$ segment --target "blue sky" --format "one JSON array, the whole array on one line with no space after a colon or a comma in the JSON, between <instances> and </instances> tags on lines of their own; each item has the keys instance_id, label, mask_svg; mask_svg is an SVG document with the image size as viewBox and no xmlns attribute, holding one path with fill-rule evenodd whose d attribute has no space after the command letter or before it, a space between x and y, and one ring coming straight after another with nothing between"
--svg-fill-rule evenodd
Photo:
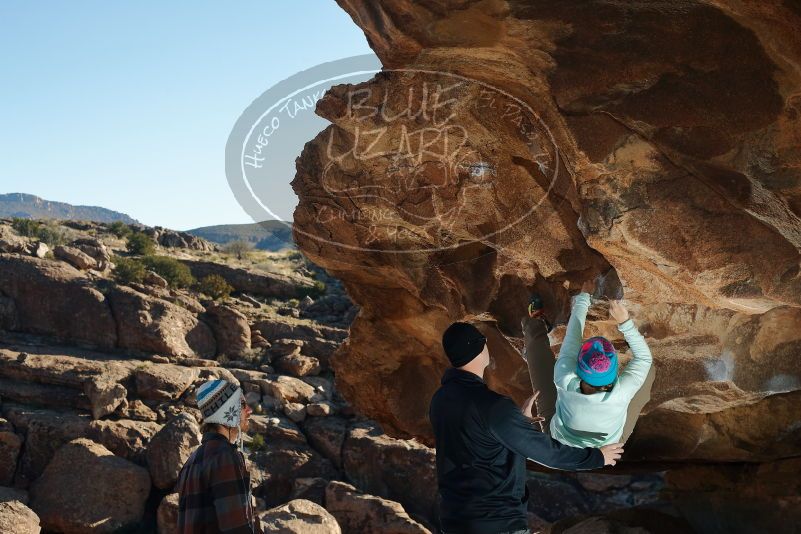
<instances>
[{"instance_id":1,"label":"blue sky","mask_svg":"<svg viewBox=\"0 0 801 534\"><path fill-rule=\"evenodd\" d=\"M0 193L23 192L58 201L101 206L124 212L146 224L182 229L215 224L252 222L234 199L224 175L224 145L233 125L243 110L272 84L319 63L371 52L362 32L333 0L272 0L227 2L193 1L81 1L3 0L0 4L0 68Z\"/></svg>"}]
</instances>

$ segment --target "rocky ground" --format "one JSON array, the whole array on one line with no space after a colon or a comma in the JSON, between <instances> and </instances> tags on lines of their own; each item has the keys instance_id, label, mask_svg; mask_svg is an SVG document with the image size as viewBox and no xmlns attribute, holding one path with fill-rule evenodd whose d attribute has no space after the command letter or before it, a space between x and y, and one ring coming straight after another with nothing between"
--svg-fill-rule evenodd
<instances>
[{"instance_id":1,"label":"rocky ground","mask_svg":"<svg viewBox=\"0 0 801 534\"><path fill-rule=\"evenodd\" d=\"M229 297L214 299L193 287L175 288L153 270L146 273L142 283L117 281L115 261L128 256L125 237L117 237L108 225L92 223L49 223L51 246L36 237L22 236L7 219L0 226L0 532L174 532L178 495L172 492L180 468L199 441L199 413L194 402L195 387L213 377L239 382L254 412L245 445L258 509L268 532L424 533L436 531L436 487L433 449L416 441L391 438L376 422L357 414L336 389L331 361L358 310L344 293L340 284L294 251L272 254L254 251L241 260L200 239L168 230L143 228L158 244L156 254L181 260L198 279L209 274L220 274L234 289ZM660 502L662 475L530 475L531 523L538 529L567 518Z\"/></svg>"}]
</instances>

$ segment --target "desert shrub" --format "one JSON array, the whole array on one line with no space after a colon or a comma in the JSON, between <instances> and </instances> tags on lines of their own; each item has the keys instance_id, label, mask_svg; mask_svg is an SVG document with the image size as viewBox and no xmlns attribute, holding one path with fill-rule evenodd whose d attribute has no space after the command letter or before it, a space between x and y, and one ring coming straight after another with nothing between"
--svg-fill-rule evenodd
<instances>
[{"instance_id":1,"label":"desert shrub","mask_svg":"<svg viewBox=\"0 0 801 534\"><path fill-rule=\"evenodd\" d=\"M115 221L109 225L109 231L119 238L123 238L133 233L128 225L121 221Z\"/></svg>"},{"instance_id":2,"label":"desert shrub","mask_svg":"<svg viewBox=\"0 0 801 534\"><path fill-rule=\"evenodd\" d=\"M266 443L263 436L260 434L254 434L249 444L247 445L250 450L256 451L264 449L266 447Z\"/></svg>"},{"instance_id":3,"label":"desert shrub","mask_svg":"<svg viewBox=\"0 0 801 534\"><path fill-rule=\"evenodd\" d=\"M235 255L237 259L241 260L249 255L252 249L252 245L246 241L240 240L236 240L226 244L223 249L224 252L231 255Z\"/></svg>"},{"instance_id":4,"label":"desert shrub","mask_svg":"<svg viewBox=\"0 0 801 534\"><path fill-rule=\"evenodd\" d=\"M199 280L196 286L196 290L210 296L214 299L227 298L234 289L222 276L215 274L210 274Z\"/></svg>"},{"instance_id":5,"label":"desert shrub","mask_svg":"<svg viewBox=\"0 0 801 534\"><path fill-rule=\"evenodd\" d=\"M155 272L167 281L170 287L175 288L186 288L194 285L196 282L189 268L184 264L174 258L166 256L145 256L142 260L146 268Z\"/></svg>"},{"instance_id":6,"label":"desert shrub","mask_svg":"<svg viewBox=\"0 0 801 534\"><path fill-rule=\"evenodd\" d=\"M144 264L141 260L134 258L130 258L115 256L113 259L115 266L113 273L116 280L121 283L125 284L138 283L142 283L146 274L146 268Z\"/></svg>"},{"instance_id":7,"label":"desert shrub","mask_svg":"<svg viewBox=\"0 0 801 534\"><path fill-rule=\"evenodd\" d=\"M156 249L156 243L152 238L143 232L132 232L127 239L127 249L130 253L144 256L148 256L154 254Z\"/></svg>"},{"instance_id":8,"label":"desert shrub","mask_svg":"<svg viewBox=\"0 0 801 534\"><path fill-rule=\"evenodd\" d=\"M12 227L18 233L23 236L35 238L43 242L52 247L65 244L69 238L64 229L60 227L55 223L50 221L44 222L22 218L14 218L12 222Z\"/></svg>"}]
</instances>

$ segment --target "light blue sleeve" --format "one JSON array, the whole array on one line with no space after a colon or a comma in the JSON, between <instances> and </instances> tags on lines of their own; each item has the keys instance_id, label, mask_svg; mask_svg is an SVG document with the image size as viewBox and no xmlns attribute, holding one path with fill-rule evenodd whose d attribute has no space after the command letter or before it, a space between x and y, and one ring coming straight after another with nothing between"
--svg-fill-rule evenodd
<instances>
[{"instance_id":1,"label":"light blue sleeve","mask_svg":"<svg viewBox=\"0 0 801 534\"><path fill-rule=\"evenodd\" d=\"M583 334L586 317L591 302L589 293L581 292L575 297L564 337L554 369L554 381L557 387L566 389L567 385L576 375L577 359L583 340Z\"/></svg>"},{"instance_id":2,"label":"light blue sleeve","mask_svg":"<svg viewBox=\"0 0 801 534\"><path fill-rule=\"evenodd\" d=\"M633 398L645 381L652 364L652 354L644 338L635 325L632 319L630 318L617 327L622 332L626 341L631 348L633 357L619 377L618 387L626 397Z\"/></svg>"}]
</instances>

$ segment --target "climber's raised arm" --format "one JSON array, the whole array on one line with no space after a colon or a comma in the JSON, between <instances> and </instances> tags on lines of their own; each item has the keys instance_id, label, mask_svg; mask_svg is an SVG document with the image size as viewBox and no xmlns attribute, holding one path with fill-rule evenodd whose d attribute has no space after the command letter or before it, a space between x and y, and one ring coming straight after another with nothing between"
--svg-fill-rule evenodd
<instances>
[{"instance_id":1,"label":"climber's raised arm","mask_svg":"<svg viewBox=\"0 0 801 534\"><path fill-rule=\"evenodd\" d=\"M645 381L652 364L652 354L644 338L637 328L622 302L614 299L610 303L609 316L616 321L619 330L632 350L632 358L619 378L618 387L632 397L636 394Z\"/></svg>"},{"instance_id":2,"label":"climber's raised arm","mask_svg":"<svg viewBox=\"0 0 801 534\"><path fill-rule=\"evenodd\" d=\"M594 288L593 281L586 281L582 286L581 292L574 297L570 316L564 337L554 369L554 381L557 387L564 387L575 376L578 354L581 347L586 316L591 302L590 293Z\"/></svg>"}]
</instances>

